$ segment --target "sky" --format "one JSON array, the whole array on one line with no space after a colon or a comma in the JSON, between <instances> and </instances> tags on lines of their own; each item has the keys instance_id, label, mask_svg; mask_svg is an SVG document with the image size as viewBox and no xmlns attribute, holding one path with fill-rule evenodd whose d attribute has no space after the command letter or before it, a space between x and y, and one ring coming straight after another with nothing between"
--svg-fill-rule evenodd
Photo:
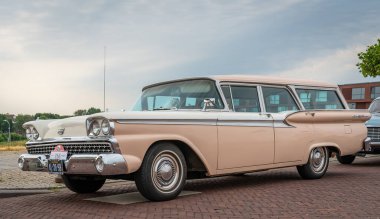
<instances>
[{"instance_id":1,"label":"sky","mask_svg":"<svg viewBox=\"0 0 380 219\"><path fill-rule=\"evenodd\" d=\"M140 94L143 86L157 82L187 77L227 74L243 74L266 75L293 78L311 79L339 84L375 81L380 81L380 78L363 78L356 66L358 60L357 53L365 50L367 46L376 43L376 39L380 37L380 20L378 16L380 0L289 0L267 1L229 0L174 1L98 0L78 1L38 0L30 1L0 0L0 113L23 114L33 114L39 112L47 112L70 115L76 110L92 107L103 108L104 47L106 47L106 107L111 111L125 109L130 109Z\"/></svg>"}]
</instances>

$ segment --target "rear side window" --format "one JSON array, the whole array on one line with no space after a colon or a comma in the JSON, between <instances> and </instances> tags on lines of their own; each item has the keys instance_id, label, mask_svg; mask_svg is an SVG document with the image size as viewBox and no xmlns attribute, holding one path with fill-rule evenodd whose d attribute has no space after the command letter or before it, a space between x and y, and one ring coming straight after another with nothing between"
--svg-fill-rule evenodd
<instances>
[{"instance_id":1,"label":"rear side window","mask_svg":"<svg viewBox=\"0 0 380 219\"><path fill-rule=\"evenodd\" d=\"M307 89L301 89L297 88L296 91L305 109L344 109L343 105L339 98L337 93L333 90L329 90Z\"/></svg>"},{"instance_id":2,"label":"rear side window","mask_svg":"<svg viewBox=\"0 0 380 219\"><path fill-rule=\"evenodd\" d=\"M284 111L294 111L299 109L295 101L287 89L283 88L271 87L262 87L263 94L265 105L266 111L269 112L276 113Z\"/></svg>"},{"instance_id":3,"label":"rear side window","mask_svg":"<svg viewBox=\"0 0 380 219\"><path fill-rule=\"evenodd\" d=\"M232 110L236 112L260 112L260 104L257 89L257 87L251 86L222 86L222 90L225 96L228 105L230 110Z\"/></svg>"}]
</instances>

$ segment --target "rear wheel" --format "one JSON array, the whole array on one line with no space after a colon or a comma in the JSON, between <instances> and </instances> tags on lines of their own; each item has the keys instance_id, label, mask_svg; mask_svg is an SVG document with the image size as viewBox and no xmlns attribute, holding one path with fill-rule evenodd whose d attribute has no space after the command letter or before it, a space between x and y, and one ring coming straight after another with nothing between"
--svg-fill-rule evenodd
<instances>
[{"instance_id":1,"label":"rear wheel","mask_svg":"<svg viewBox=\"0 0 380 219\"><path fill-rule=\"evenodd\" d=\"M152 201L163 201L173 199L179 195L185 184L187 168L184 156L177 146L171 143L161 143L149 149L140 168L135 177L136 186L141 194L146 198Z\"/></svg>"},{"instance_id":2,"label":"rear wheel","mask_svg":"<svg viewBox=\"0 0 380 219\"><path fill-rule=\"evenodd\" d=\"M63 175L62 176L63 181L67 188L74 192L79 193L92 193L98 191L104 184L106 180L107 179L101 178L79 176Z\"/></svg>"},{"instance_id":3,"label":"rear wheel","mask_svg":"<svg viewBox=\"0 0 380 219\"><path fill-rule=\"evenodd\" d=\"M338 159L339 163L344 164L350 164L355 160L356 156L354 155L349 155L343 156L337 155L337 161Z\"/></svg>"},{"instance_id":4,"label":"rear wheel","mask_svg":"<svg viewBox=\"0 0 380 219\"><path fill-rule=\"evenodd\" d=\"M307 179L318 179L322 177L326 172L329 164L329 153L327 148L325 147L318 147L313 149L310 153L308 163L302 166L297 166L298 173L299 173L302 178Z\"/></svg>"}]
</instances>

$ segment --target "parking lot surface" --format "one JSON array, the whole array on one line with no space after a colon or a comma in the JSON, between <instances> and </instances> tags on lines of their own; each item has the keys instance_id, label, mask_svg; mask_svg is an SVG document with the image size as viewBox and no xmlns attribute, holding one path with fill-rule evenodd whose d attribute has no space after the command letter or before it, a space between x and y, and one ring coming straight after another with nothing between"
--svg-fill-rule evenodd
<instances>
[{"instance_id":1,"label":"parking lot surface","mask_svg":"<svg viewBox=\"0 0 380 219\"><path fill-rule=\"evenodd\" d=\"M24 194L17 192L0 193L0 218L138 218L380 218L380 156L374 156L365 158L359 158L351 165L341 165L335 161L331 162L328 172L321 180L302 180L294 167L247 174L243 176L230 176L188 181L185 190L194 191L201 193L181 197L167 202L147 202L124 205L85 200L86 199L128 193L132 193L137 191L133 182L125 181L116 181L106 184L99 192L92 194L75 194L66 189L51 189L47 192Z\"/></svg>"}]
</instances>

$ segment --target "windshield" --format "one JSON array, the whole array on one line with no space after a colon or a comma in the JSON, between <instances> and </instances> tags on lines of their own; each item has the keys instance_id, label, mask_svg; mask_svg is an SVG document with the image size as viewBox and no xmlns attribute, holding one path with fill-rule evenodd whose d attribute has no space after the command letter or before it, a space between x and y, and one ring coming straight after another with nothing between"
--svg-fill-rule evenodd
<instances>
[{"instance_id":1,"label":"windshield","mask_svg":"<svg viewBox=\"0 0 380 219\"><path fill-rule=\"evenodd\" d=\"M371 104L369 108L369 112L372 113L380 113L380 99L375 99L377 100L374 100Z\"/></svg>"},{"instance_id":2,"label":"windshield","mask_svg":"<svg viewBox=\"0 0 380 219\"><path fill-rule=\"evenodd\" d=\"M185 110L199 110L203 109L204 104L204 100L207 99L213 102L213 104L209 104L206 109L223 109L224 107L223 103L218 92L214 81L208 80L199 80L193 80L177 82L170 83L148 88L143 91L142 95L133 108L133 111L142 111L182 109Z\"/></svg>"}]
</instances>

